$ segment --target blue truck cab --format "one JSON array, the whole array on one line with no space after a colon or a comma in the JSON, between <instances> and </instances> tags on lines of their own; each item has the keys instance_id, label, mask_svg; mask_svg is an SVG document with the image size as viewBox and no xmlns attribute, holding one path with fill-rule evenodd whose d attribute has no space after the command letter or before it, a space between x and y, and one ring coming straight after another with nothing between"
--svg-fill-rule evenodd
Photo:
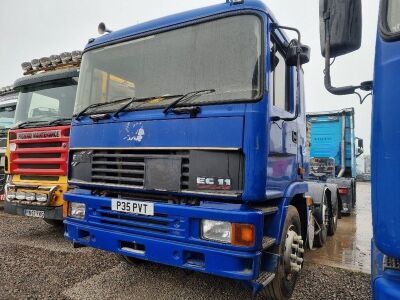
<instances>
[{"instance_id":1,"label":"blue truck cab","mask_svg":"<svg viewBox=\"0 0 400 300\"><path fill-rule=\"evenodd\" d=\"M310 144L310 175L317 178L328 182L337 184L340 197L339 206L342 213L346 214L350 214L356 203L356 178L357 174L356 161L357 157L363 153L363 140L356 137L355 132L354 116L355 118L354 108L347 108L341 110L331 111L315 112L307 113L307 127L310 132L308 136Z\"/></svg>"},{"instance_id":2,"label":"blue truck cab","mask_svg":"<svg viewBox=\"0 0 400 300\"><path fill-rule=\"evenodd\" d=\"M321 40L321 47L322 53L325 58L325 85L328 91L337 95L353 94L358 95L362 103L369 94L373 94L372 109L371 168L372 208L373 236L371 246L371 261L373 298L379 300L400 299L400 233L398 229L400 210L400 194L397 186L400 181L400 174L397 169L400 164L400 144L397 138L399 134L399 121L400 106L397 100L400 93L399 79L400 53L400 2L395 0L380 0L379 22L377 33L373 81L367 81L355 86L335 87L331 85L330 71L331 59L355 51L361 46L362 12L360 0L320 0Z\"/></svg>"},{"instance_id":3,"label":"blue truck cab","mask_svg":"<svg viewBox=\"0 0 400 300\"><path fill-rule=\"evenodd\" d=\"M320 204L327 186L314 186L310 193L308 183L304 181L306 128L302 64L309 60L309 49L297 40L289 40L283 31L293 29L279 26L272 14L261 1L250 0L240 1L236 0L163 18L109 33L89 41L84 52L70 137L69 192L63 196L68 203L68 215L65 221L65 235L76 247L88 246L116 253L129 262L141 259L239 280L250 286L254 293L261 292L271 299L290 299L302 262L307 235L314 237L312 208ZM322 227L332 227L332 217Z\"/></svg>"}]
</instances>

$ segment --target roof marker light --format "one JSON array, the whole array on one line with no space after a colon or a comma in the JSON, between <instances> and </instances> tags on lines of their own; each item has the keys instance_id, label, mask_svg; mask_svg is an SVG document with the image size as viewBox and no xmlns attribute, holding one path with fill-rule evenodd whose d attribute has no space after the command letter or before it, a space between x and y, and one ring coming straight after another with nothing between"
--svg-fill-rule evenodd
<instances>
[{"instance_id":1,"label":"roof marker light","mask_svg":"<svg viewBox=\"0 0 400 300\"><path fill-rule=\"evenodd\" d=\"M21 65L22 68L24 72L32 70L32 66L30 62L23 62Z\"/></svg>"},{"instance_id":2,"label":"roof marker light","mask_svg":"<svg viewBox=\"0 0 400 300\"><path fill-rule=\"evenodd\" d=\"M61 59L59 55L51 55L50 58L50 60L53 66L56 66L61 63Z\"/></svg>"},{"instance_id":3,"label":"roof marker light","mask_svg":"<svg viewBox=\"0 0 400 300\"><path fill-rule=\"evenodd\" d=\"M81 60L82 56L82 51L76 50L74 52L73 50L71 54L72 56L72 61L77 62Z\"/></svg>"},{"instance_id":4,"label":"roof marker light","mask_svg":"<svg viewBox=\"0 0 400 300\"><path fill-rule=\"evenodd\" d=\"M60 56L62 63L65 63L63 64L70 62L72 60L72 56L70 52L64 52L60 54Z\"/></svg>"},{"instance_id":5,"label":"roof marker light","mask_svg":"<svg viewBox=\"0 0 400 300\"><path fill-rule=\"evenodd\" d=\"M226 0L226 3L229 3L234 5L235 4L243 4L244 2L244 0Z\"/></svg>"},{"instance_id":6,"label":"roof marker light","mask_svg":"<svg viewBox=\"0 0 400 300\"><path fill-rule=\"evenodd\" d=\"M38 59L32 59L31 62L32 68L36 70L37 69L41 66L40 60Z\"/></svg>"},{"instance_id":7,"label":"roof marker light","mask_svg":"<svg viewBox=\"0 0 400 300\"><path fill-rule=\"evenodd\" d=\"M40 57L40 62L42 66L43 67L47 67L51 65L52 64L50 58L46 57L42 57L41 59Z\"/></svg>"}]
</instances>

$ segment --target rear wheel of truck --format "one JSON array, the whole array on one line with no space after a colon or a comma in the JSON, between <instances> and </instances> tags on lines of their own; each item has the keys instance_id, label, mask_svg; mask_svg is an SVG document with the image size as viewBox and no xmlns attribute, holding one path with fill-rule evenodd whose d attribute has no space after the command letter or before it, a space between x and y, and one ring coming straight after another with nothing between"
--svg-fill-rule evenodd
<instances>
[{"instance_id":1,"label":"rear wheel of truck","mask_svg":"<svg viewBox=\"0 0 400 300\"><path fill-rule=\"evenodd\" d=\"M46 223L55 227L59 227L63 226L63 221L61 220L45 219L44 220Z\"/></svg>"},{"instance_id":2,"label":"rear wheel of truck","mask_svg":"<svg viewBox=\"0 0 400 300\"><path fill-rule=\"evenodd\" d=\"M323 198L323 200L320 206L316 208L316 219L318 223L318 225L316 226L318 234L315 237L314 241L314 245L317 247L321 247L325 244L327 237L328 230L329 224L329 211L328 200L326 194L327 193L324 193Z\"/></svg>"},{"instance_id":3,"label":"rear wheel of truck","mask_svg":"<svg viewBox=\"0 0 400 300\"><path fill-rule=\"evenodd\" d=\"M354 181L353 179L352 184L353 182L352 187L352 208L355 208L356 204L356 188L357 184L355 179Z\"/></svg>"},{"instance_id":4,"label":"rear wheel of truck","mask_svg":"<svg viewBox=\"0 0 400 300\"><path fill-rule=\"evenodd\" d=\"M261 293L262 298L275 300L290 299L294 289L298 276L303 264L304 245L301 234L301 224L299 214L297 210L294 206L289 206L283 231L286 235L282 236L281 242L279 248L279 253L281 257L274 280L269 285L265 287Z\"/></svg>"},{"instance_id":5,"label":"rear wheel of truck","mask_svg":"<svg viewBox=\"0 0 400 300\"><path fill-rule=\"evenodd\" d=\"M335 233L336 232L339 215L339 212L338 201L337 199L335 206L331 208L331 213L329 214L328 233L329 236L333 236Z\"/></svg>"}]
</instances>

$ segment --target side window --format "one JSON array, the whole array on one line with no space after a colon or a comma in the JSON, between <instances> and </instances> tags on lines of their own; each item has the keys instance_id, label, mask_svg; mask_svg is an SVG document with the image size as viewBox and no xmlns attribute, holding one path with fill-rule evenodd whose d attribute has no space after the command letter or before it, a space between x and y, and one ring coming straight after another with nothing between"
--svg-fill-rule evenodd
<instances>
[{"instance_id":1,"label":"side window","mask_svg":"<svg viewBox=\"0 0 400 300\"><path fill-rule=\"evenodd\" d=\"M281 51L277 47L274 43L271 49L271 66L272 66L270 94L272 97L274 106L281 109L286 111L290 111L289 90L289 69L286 64L284 56Z\"/></svg>"}]
</instances>

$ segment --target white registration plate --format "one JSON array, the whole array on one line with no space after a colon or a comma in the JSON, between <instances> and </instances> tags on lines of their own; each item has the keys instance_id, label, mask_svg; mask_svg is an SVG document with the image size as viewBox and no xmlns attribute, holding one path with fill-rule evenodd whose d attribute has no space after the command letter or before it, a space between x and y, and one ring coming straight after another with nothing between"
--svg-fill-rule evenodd
<instances>
[{"instance_id":1,"label":"white registration plate","mask_svg":"<svg viewBox=\"0 0 400 300\"><path fill-rule=\"evenodd\" d=\"M44 211L40 211L36 210L26 209L25 212L25 216L39 218L44 218L45 213Z\"/></svg>"},{"instance_id":2,"label":"white registration plate","mask_svg":"<svg viewBox=\"0 0 400 300\"><path fill-rule=\"evenodd\" d=\"M1 156L0 159L0 166L3 167L5 166L5 156Z\"/></svg>"},{"instance_id":3,"label":"white registration plate","mask_svg":"<svg viewBox=\"0 0 400 300\"><path fill-rule=\"evenodd\" d=\"M130 200L116 199L112 199L112 210L114 211L130 213L135 214L154 216L154 203L136 201Z\"/></svg>"}]
</instances>

